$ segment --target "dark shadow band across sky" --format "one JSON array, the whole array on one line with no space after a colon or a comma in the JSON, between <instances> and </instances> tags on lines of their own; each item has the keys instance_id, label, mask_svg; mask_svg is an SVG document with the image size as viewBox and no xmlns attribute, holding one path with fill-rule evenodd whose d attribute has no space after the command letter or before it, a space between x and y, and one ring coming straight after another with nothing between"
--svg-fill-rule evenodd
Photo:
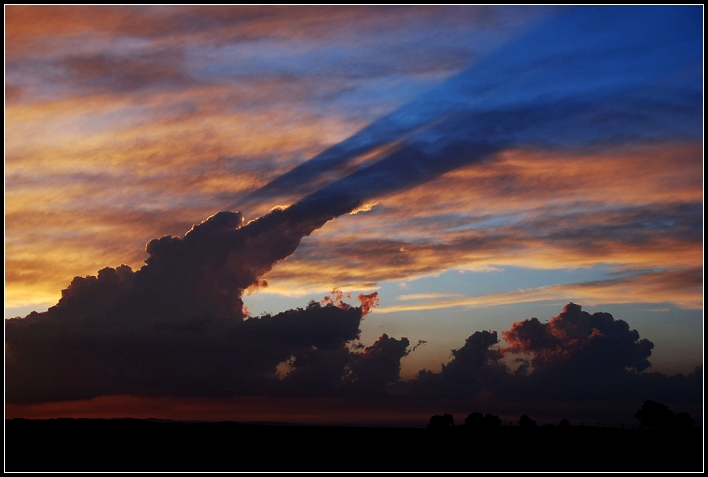
<instances>
[{"instance_id":1,"label":"dark shadow band across sky","mask_svg":"<svg viewBox=\"0 0 708 477\"><path fill-rule=\"evenodd\" d=\"M583 7L558 11L532 31L522 35L423 96L403 106L232 204L230 208L245 210L258 203L273 203L283 198L310 201L343 200L354 203L401 192L450 171L488 158L505 149L522 147L571 149L653 142L700 139L702 132L702 15L700 7Z\"/></svg>"}]
</instances>

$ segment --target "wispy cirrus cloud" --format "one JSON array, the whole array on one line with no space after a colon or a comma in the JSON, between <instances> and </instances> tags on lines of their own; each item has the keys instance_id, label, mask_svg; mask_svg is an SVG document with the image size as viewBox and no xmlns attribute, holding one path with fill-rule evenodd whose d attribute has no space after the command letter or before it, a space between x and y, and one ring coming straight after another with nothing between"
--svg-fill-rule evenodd
<instances>
[{"instance_id":1,"label":"wispy cirrus cloud","mask_svg":"<svg viewBox=\"0 0 708 477\"><path fill-rule=\"evenodd\" d=\"M649 303L663 303L670 302L685 308L698 310L703 308L702 292L703 272L701 268L693 268L656 272L652 271L634 274L626 277L586 282L561 284L521 290L439 300L431 299L448 297L450 294L425 295L419 298L428 300L409 305L385 306L377 309L377 313L392 313L410 311L441 309L456 307L476 308L507 304L543 301L573 300L593 306L598 304Z\"/></svg>"},{"instance_id":2,"label":"wispy cirrus cloud","mask_svg":"<svg viewBox=\"0 0 708 477\"><path fill-rule=\"evenodd\" d=\"M184 223L194 223L233 200L269 183L309 157L345 157L345 167L327 176L320 162L301 190L288 186L288 196L274 203L293 203L305 192L348 177L324 194L351 190L368 195L398 192L415 184L419 187L385 199L372 212L356 215L358 221L337 221L304 242L323 251L322 257L340 256L352 272L302 251L277 274L316 284L364 283L439 271L453 266L488 265L493 254L504 262L534 266L576 266L604 262L657 263L693 261L696 247L666 239L668 225L654 238L639 217L631 218L630 206L664 203L653 224L672 215L671 207L699 201L700 147L690 141L677 141L692 134L690 98L691 68L679 80L661 76L668 70L648 60L657 48L675 48L677 55L660 56L664 66L690 65L692 50L680 51L691 35L657 43L665 31L643 31L633 41L649 48L638 56L611 48L600 40L616 31L611 23L582 56L570 55L561 42L529 53L541 63L530 68L522 54L526 26L557 14L554 9L280 8L168 8L10 7L8 11L8 84L13 98L7 107L6 202L12 218L6 231L16 253L33 259L29 236L44 237L36 249L49 249L60 237L84 234L68 221L48 216L93 214L95 227L113 230L125 208L181 213ZM602 219L601 237L585 237L582 215ZM493 138L479 158L463 135ZM451 80L399 109L395 108L444 76ZM177 230L158 227L144 235L137 225L132 243ZM319 278L297 263L307 255L311 263L327 262ZM91 271L104 265L98 257L119 255L109 247L96 249ZM267 200L251 204L248 217L256 217L274 205ZM530 36L546 43L554 34L578 40L568 32L541 31ZM565 86L543 97L555 70ZM38 230L39 221L17 220L17 216L43 216L51 235ZM598 87L582 71L592 69L608 81ZM438 157L432 144L454 146L449 155ZM645 86L664 84L660 100ZM504 80L491 82L485 71L500 71ZM655 146L636 146L650 134ZM86 195L99 208L85 211ZM413 167L398 167L413 157L420 159ZM636 253L619 242L628 235ZM139 266L139 253L132 253L129 265ZM341 42L349 62L332 46ZM395 171L422 169L420 177ZM497 46L511 40L505 50L489 55ZM532 227L549 230L546 235L528 232ZM677 9L665 18L672 22L680 16ZM568 64L582 67L568 77ZM580 123L585 135L573 135ZM609 211L623 202L625 211ZM608 154L605 142L618 147ZM580 227L575 238L567 230ZM571 253L580 245L586 252Z\"/></svg>"},{"instance_id":3,"label":"wispy cirrus cloud","mask_svg":"<svg viewBox=\"0 0 708 477\"><path fill-rule=\"evenodd\" d=\"M419 294L406 294L398 296L397 299L402 301L421 300L425 300L441 298L455 297L459 297L461 294L445 293L423 293Z\"/></svg>"},{"instance_id":4,"label":"wispy cirrus cloud","mask_svg":"<svg viewBox=\"0 0 708 477\"><path fill-rule=\"evenodd\" d=\"M568 153L514 150L502 153L496 161L457 170L407 192L383 199L371 212L353 218L343 217L304 241L298 253L271 273L272 283L315 283L318 279L310 273L309 264L317 263L317 275L340 286L365 281L398 280L457 268L493 266L518 266L538 268L570 268L609 264L618 269L644 270L659 267L676 270L693 268L701 260L702 222L700 215L702 196L700 145L688 144L669 144Z\"/></svg>"}]
</instances>

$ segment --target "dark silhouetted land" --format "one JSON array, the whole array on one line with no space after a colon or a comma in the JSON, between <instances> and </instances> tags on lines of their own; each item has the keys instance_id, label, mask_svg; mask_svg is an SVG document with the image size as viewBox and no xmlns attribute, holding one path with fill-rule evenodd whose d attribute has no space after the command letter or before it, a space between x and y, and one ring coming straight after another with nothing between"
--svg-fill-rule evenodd
<instances>
[{"instance_id":1,"label":"dark silhouetted land","mask_svg":"<svg viewBox=\"0 0 708 477\"><path fill-rule=\"evenodd\" d=\"M462 426L438 430L389 428L325 427L241 424L232 422L194 423L129 419L106 420L96 419L66 419L36 420L15 419L6 421L6 471L703 471L702 429L666 430L624 429L583 426L522 428L517 426L488 430L477 430Z\"/></svg>"}]
</instances>

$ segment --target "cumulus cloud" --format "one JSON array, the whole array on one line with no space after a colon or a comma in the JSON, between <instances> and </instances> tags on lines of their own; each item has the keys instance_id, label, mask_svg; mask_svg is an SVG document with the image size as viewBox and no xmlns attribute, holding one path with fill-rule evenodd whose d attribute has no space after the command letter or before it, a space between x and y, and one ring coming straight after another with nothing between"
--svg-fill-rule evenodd
<instances>
[{"instance_id":1,"label":"cumulus cloud","mask_svg":"<svg viewBox=\"0 0 708 477\"><path fill-rule=\"evenodd\" d=\"M6 321L7 399L13 403L78 399L111 394L210 396L245 394L311 393L318 395L341 393L344 376L359 389L376 389L385 393L384 384L398 378L399 361L408 348L408 340L384 337L362 353L351 352L345 345L358 338L360 321L378 303L377 294L360 295L361 306L353 307L343 302L341 291L325 301L272 316L248 317L241 298L245 289L267 285L261 277L276 263L294 252L301 239L333 218L358 206L358 202L322 203L304 201L288 208L280 208L244 225L241 213L219 212L194 227L181 238L168 236L150 241L145 248L149 256L144 267L136 271L125 265L100 270L96 276L76 277L64 291L58 303L46 312ZM281 380L275 370L283 361L292 363L291 372ZM387 363L377 379L377 363Z\"/></svg>"},{"instance_id":2,"label":"cumulus cloud","mask_svg":"<svg viewBox=\"0 0 708 477\"><path fill-rule=\"evenodd\" d=\"M541 370L559 367L570 367L581 373L588 367L604 371L629 368L638 371L642 371L650 366L648 359L654 346L648 339L639 339L639 333L635 330L630 330L628 324L622 320L616 320L608 313L595 313L591 315L582 311L580 306L570 302L558 316L554 317L547 323L542 323L535 317L514 324L510 330L503 332L503 337L510 346L504 349L506 352L532 354L531 363L535 369Z\"/></svg>"},{"instance_id":3,"label":"cumulus cloud","mask_svg":"<svg viewBox=\"0 0 708 477\"><path fill-rule=\"evenodd\" d=\"M457 398L470 398L486 394L503 401L546 402L577 401L613 401L627 399L644 399L648 396L658 396L670 402L699 401L702 395L702 370L698 368L688 375L679 374L671 376L656 372L641 372L648 367L653 343L643 338L623 320L616 320L610 313L586 313L577 304L569 303L558 316L545 323L533 318L514 323L510 329L501 333L506 343L500 343L496 331L479 331L470 336L463 347L452 351L452 359L437 373L423 369L415 379L395 385L396 392L405 395ZM509 366L510 362L516 362L515 370Z\"/></svg>"},{"instance_id":4,"label":"cumulus cloud","mask_svg":"<svg viewBox=\"0 0 708 477\"><path fill-rule=\"evenodd\" d=\"M503 353L495 346L498 342L497 333L493 331L477 331L467 339L463 347L452 351L452 361L442 365L441 373L436 373L424 369L419 372L417 378L398 387L403 394L412 394L435 397L470 397L475 396L486 389L492 389L503 383L507 376L506 366L499 361L503 358Z\"/></svg>"},{"instance_id":5,"label":"cumulus cloud","mask_svg":"<svg viewBox=\"0 0 708 477\"><path fill-rule=\"evenodd\" d=\"M398 381L400 377L400 360L410 352L408 338L395 339L383 334L375 343L368 347L361 353L354 354L351 362L348 367L349 373L345 379L356 395L388 395L387 385Z\"/></svg>"},{"instance_id":6,"label":"cumulus cloud","mask_svg":"<svg viewBox=\"0 0 708 477\"><path fill-rule=\"evenodd\" d=\"M197 397L209 398L247 395L357 398L470 399L483 395L506 401L606 401L651 397L669 402L700 400L702 393L702 371L698 368L688 376L646 373L653 344L608 313L588 313L572 302L548 322L527 318L501 333L506 343L500 343L497 331L478 331L470 336L438 373L422 369L414 380L400 380L401 360L415 349L406 338L395 339L384 334L369 347L358 342L361 321L379 301L377 292L359 295L360 306L354 307L343 300L351 297L336 289L321 302L274 315L252 318L245 315L240 295L246 287L262 285L261 275L293 251L300 239L335 214L354 207L305 203L277 210L245 226L239 213L220 213L193 227L183 238L165 237L151 241L146 248L150 256L142 269L134 272L127 266L101 269L96 276L76 277L52 309L6 321L6 395L9 402L18 404L84 399L110 395ZM507 361L514 358L522 364L513 372Z\"/></svg>"}]
</instances>

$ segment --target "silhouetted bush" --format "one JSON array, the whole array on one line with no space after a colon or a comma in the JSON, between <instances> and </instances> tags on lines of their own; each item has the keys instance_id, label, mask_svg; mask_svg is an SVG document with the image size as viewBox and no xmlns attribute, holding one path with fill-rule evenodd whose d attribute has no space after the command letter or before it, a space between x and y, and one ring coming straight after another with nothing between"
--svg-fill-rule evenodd
<instances>
[{"instance_id":1,"label":"silhouetted bush","mask_svg":"<svg viewBox=\"0 0 708 477\"><path fill-rule=\"evenodd\" d=\"M559 424L559 427L565 428L570 427L570 424L568 420L566 419L562 419Z\"/></svg>"}]
</instances>

